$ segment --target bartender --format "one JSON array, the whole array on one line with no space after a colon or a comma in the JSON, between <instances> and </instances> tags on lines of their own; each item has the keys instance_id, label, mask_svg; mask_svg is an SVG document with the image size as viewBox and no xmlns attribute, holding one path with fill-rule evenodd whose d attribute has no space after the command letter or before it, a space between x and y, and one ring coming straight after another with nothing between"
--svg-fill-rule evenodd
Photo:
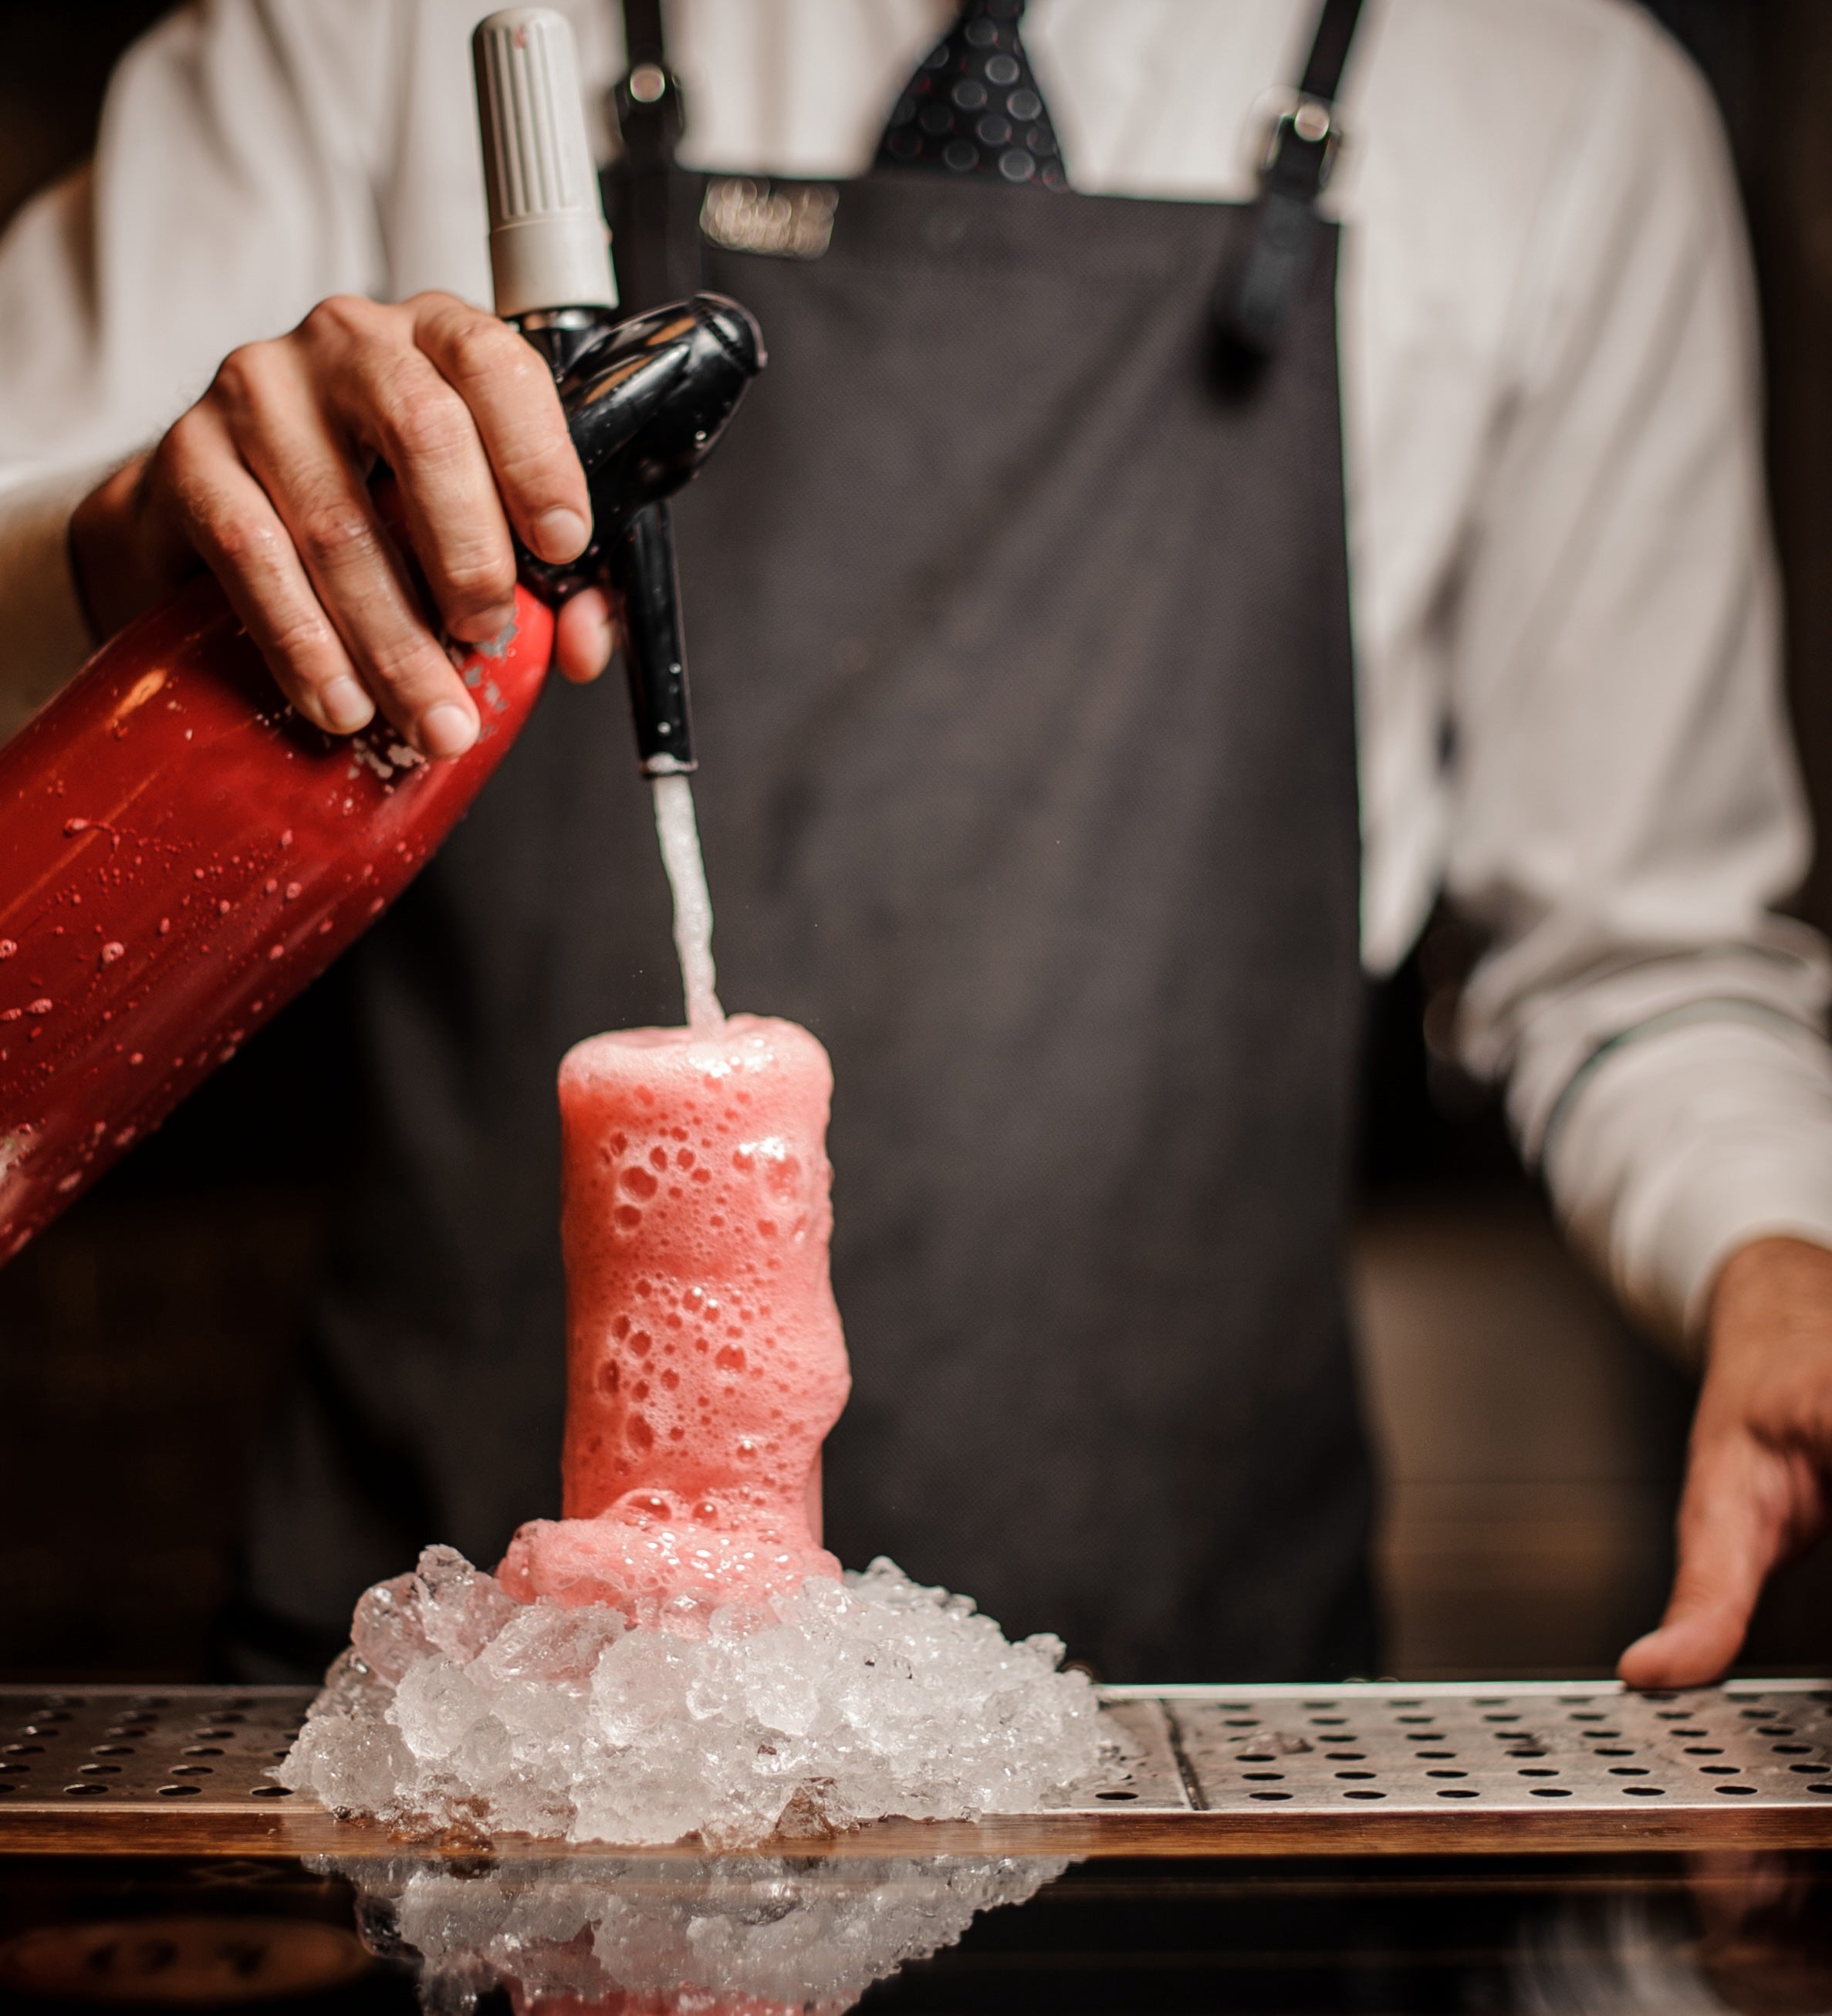
<instances>
[{"instance_id":1,"label":"bartender","mask_svg":"<svg viewBox=\"0 0 1832 2016\"><path fill-rule=\"evenodd\" d=\"M773 360L718 461L677 509L725 998L808 1023L835 1059L836 1275L856 1386L826 1462L829 1543L972 1593L1013 1632L1051 1628L1116 1679L1306 1677L1370 1669L1369 1478L1343 1289L1351 1112L1362 975L1392 969L1444 890L1490 934L1462 1007L1462 1055L1494 1077L1571 1232L1639 1318L1699 1354L1704 1373L1671 1611L1622 1664L1639 1685L1702 1682L1733 1658L1765 1575L1825 1524L1832 1429L1832 1088L1825 949L1770 908L1801 877L1809 841L1784 721L1760 453L1754 311L1733 180L1700 81L1646 16L1606 0L677 0L663 52L646 9L572 0L593 102L620 76L626 114L684 101L700 279L758 313ZM434 758L467 748L478 719L439 638L487 639L509 613L514 533L552 561L584 545L586 493L539 360L491 317L467 45L477 0L213 0L167 18L120 65L92 164L29 205L0 245L0 610L21 707L188 574L213 568L299 711L338 733L381 713ZM552 1509L562 1394L554 1066L567 1044L604 1026L676 1020L657 867L609 659L615 611L589 589L561 612L553 692L460 832L350 963L367 1135L254 1500L240 1627L250 1670L276 1674L335 1650L357 1591L439 1539L492 1562L519 1519ZM399 474L435 611L405 591L363 488L378 455Z\"/></svg>"}]
</instances>

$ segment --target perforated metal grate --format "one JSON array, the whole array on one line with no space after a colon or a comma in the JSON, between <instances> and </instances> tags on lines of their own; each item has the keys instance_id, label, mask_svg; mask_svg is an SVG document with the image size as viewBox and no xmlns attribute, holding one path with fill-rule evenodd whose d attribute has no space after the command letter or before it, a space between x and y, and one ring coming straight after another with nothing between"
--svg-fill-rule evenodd
<instances>
[{"instance_id":1,"label":"perforated metal grate","mask_svg":"<svg viewBox=\"0 0 1832 2016\"><path fill-rule=\"evenodd\" d=\"M1526 1811L1553 1807L1628 1813L1638 1807L1825 1806L1832 1831L1832 1687L1802 1682L1757 1683L1670 1694L1633 1695L1614 1685L1419 1686L1149 1690L1163 1705L1193 1802L1206 1809L1374 1808L1414 1812L1473 1805Z\"/></svg>"},{"instance_id":2,"label":"perforated metal grate","mask_svg":"<svg viewBox=\"0 0 1832 2016\"><path fill-rule=\"evenodd\" d=\"M1601 1836L1639 1816L1686 1815L1689 1836L1728 1830L1737 1813L1766 1814L1792 1838L1832 1843L1832 1683L1808 1681L1748 1683L1677 1694L1632 1695L1607 1684L1108 1688L1103 1698L1129 1760L1104 1784L1034 1820L1040 1841L1071 1822L1115 1825L1159 1826L1156 1852L1172 1852L1185 1831L1256 1836L1256 1817L1354 1824L1358 1833L1390 1819L1415 1831L1422 1815L1436 1816L1431 1838L1450 1816L1509 1816L1508 1830L1560 1815L1595 1819ZM93 1687L68 1690L0 1687L0 1852L9 1846L8 1814L50 1818L81 1812L117 1816L277 1816L340 1833L312 1799L288 1795L264 1775L286 1752L312 1697L311 1690Z\"/></svg>"},{"instance_id":3,"label":"perforated metal grate","mask_svg":"<svg viewBox=\"0 0 1832 2016\"><path fill-rule=\"evenodd\" d=\"M265 1805L294 1798L262 1775L285 1755L315 1694L309 1688L89 1688L68 1690L0 1687L0 1816L11 1809L90 1806L103 1809Z\"/></svg>"}]
</instances>

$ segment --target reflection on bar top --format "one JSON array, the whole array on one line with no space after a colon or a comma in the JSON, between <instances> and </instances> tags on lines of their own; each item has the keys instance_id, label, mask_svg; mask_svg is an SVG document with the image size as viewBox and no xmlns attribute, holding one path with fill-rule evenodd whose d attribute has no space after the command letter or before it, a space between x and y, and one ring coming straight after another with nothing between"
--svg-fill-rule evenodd
<instances>
[{"instance_id":1,"label":"reflection on bar top","mask_svg":"<svg viewBox=\"0 0 1832 2016\"><path fill-rule=\"evenodd\" d=\"M834 2015L867 1991L871 2010L1135 2011L1518 2011L1543 2016L1787 2016L1832 2009L1832 1856L1718 1853L1667 1856L1041 1861L993 1857L590 1856L549 1859L400 1856L356 1861L160 1858L0 1861L0 2005L244 2003L316 1994L294 2007L453 2016L514 2008L522 2016Z\"/></svg>"}]
</instances>

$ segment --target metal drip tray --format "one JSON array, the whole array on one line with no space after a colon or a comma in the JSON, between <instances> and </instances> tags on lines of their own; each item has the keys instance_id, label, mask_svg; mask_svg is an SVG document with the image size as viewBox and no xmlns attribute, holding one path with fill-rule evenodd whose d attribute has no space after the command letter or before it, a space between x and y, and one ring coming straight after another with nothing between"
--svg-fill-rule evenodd
<instances>
[{"instance_id":1,"label":"metal drip tray","mask_svg":"<svg viewBox=\"0 0 1832 2016\"><path fill-rule=\"evenodd\" d=\"M1051 1855L1564 1851L1722 1844L1832 1846L1832 1683L1753 1681L1675 1694L1630 1695L1613 1683L1107 1688L1103 1701L1130 1760L1109 1781L1056 1809L959 1824L889 1821L798 1852L985 1852ZM265 1775L286 1751L313 1696L306 1688L0 1688L0 1854L142 1849L197 1852L383 1855L401 1845L382 1830L341 1822ZM498 1839L498 1854L568 1852L562 1845Z\"/></svg>"},{"instance_id":2,"label":"metal drip tray","mask_svg":"<svg viewBox=\"0 0 1832 2016\"><path fill-rule=\"evenodd\" d=\"M0 1829L13 1811L158 1809L190 1806L256 1809L294 1797L264 1776L287 1752L316 1693L310 1688L94 1687L45 1690L0 1687Z\"/></svg>"},{"instance_id":3,"label":"metal drip tray","mask_svg":"<svg viewBox=\"0 0 1832 2016\"><path fill-rule=\"evenodd\" d=\"M1675 1694L1632 1695L1616 1685L1520 1684L1473 1689L1461 1685L1151 1690L1166 1713L1194 1800L1212 1811L1268 1809L1428 1812L1476 1804L1524 1818L1555 1807L1632 1816L1639 1807L1709 1809L1725 1805L1823 1809L1832 1840L1832 1687L1812 1681L1761 1683Z\"/></svg>"}]
</instances>

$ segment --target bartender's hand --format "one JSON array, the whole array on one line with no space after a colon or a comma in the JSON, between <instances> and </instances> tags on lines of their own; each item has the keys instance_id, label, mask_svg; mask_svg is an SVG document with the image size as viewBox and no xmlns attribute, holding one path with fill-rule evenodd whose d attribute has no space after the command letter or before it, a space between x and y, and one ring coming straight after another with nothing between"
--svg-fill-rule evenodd
<instances>
[{"instance_id":1,"label":"bartender's hand","mask_svg":"<svg viewBox=\"0 0 1832 2016\"><path fill-rule=\"evenodd\" d=\"M1679 1568L1663 1624L1625 1652L1618 1671L1629 1686L1647 1688L1686 1687L1717 1679L1737 1654L1766 1576L1832 1525L1832 1251L1792 1238L1767 1238L1740 1248L1723 1267L1712 1297L1705 1375L1693 1426L1679 1521Z\"/></svg>"},{"instance_id":2,"label":"bartender's hand","mask_svg":"<svg viewBox=\"0 0 1832 2016\"><path fill-rule=\"evenodd\" d=\"M78 589L96 635L106 637L205 565L214 572L293 705L326 730L349 733L366 725L377 708L424 754L455 757L476 740L479 719L379 520L366 483L379 459L398 479L413 549L445 631L467 643L489 640L510 621L515 577L510 527L540 559L561 563L577 557L590 535L588 491L546 365L530 344L496 318L444 293L428 293L395 306L342 296L321 302L290 334L232 351L207 391L157 445L99 485L73 514L70 542ZM597 589L575 595L559 613L554 662L568 678L588 680L604 669L613 646L609 604Z\"/></svg>"}]
</instances>

